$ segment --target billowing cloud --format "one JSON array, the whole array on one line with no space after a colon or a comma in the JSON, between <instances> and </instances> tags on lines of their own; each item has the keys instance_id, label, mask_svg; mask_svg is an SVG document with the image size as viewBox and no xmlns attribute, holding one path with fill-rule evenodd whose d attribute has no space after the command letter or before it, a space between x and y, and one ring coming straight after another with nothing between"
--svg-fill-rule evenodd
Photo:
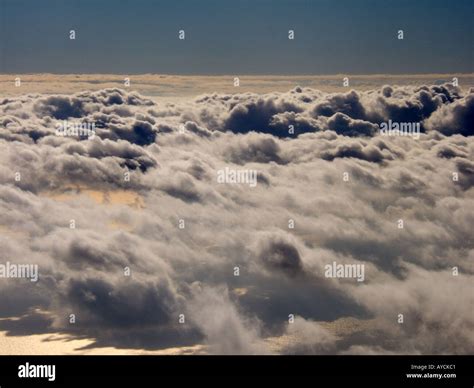
<instances>
[{"instance_id":1,"label":"billowing cloud","mask_svg":"<svg viewBox=\"0 0 474 388\"><path fill-rule=\"evenodd\" d=\"M442 107L431 115L426 121L425 126L429 129L436 130L446 135L458 133L466 136L470 136L474 135L474 94L470 94L464 98L456 101L451 104Z\"/></svg>"}]
</instances>

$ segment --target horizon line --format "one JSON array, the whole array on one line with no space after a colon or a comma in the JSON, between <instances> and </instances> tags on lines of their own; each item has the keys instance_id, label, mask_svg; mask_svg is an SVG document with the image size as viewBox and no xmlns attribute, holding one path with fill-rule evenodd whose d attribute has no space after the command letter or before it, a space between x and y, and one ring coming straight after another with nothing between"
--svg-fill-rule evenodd
<instances>
[{"instance_id":1,"label":"horizon line","mask_svg":"<svg viewBox=\"0 0 474 388\"><path fill-rule=\"evenodd\" d=\"M0 76L7 75L42 75L65 76L81 76L104 75L137 76L153 76L176 77L237 77L304 77L331 77L342 76L365 77L374 77L378 76L391 77L403 76L408 77L431 76L474 76L474 72L466 73L459 72L445 73L378 73L366 74L362 73L354 74L349 73L315 74L281 74L277 73L269 74L246 73L242 74L236 73L208 74L174 73L106 73L98 72L72 73L28 72L0 72Z\"/></svg>"}]
</instances>

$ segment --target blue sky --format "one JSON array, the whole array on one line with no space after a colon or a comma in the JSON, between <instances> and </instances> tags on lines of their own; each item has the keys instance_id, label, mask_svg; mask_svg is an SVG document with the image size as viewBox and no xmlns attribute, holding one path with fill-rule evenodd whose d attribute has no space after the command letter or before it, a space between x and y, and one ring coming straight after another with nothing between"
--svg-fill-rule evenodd
<instances>
[{"instance_id":1,"label":"blue sky","mask_svg":"<svg viewBox=\"0 0 474 388\"><path fill-rule=\"evenodd\" d=\"M48 72L53 73L116 73L127 74L150 73L185 74L288 74L466 73L474 71L473 48L474 1L470 0L249 0L74 0L0 0L0 71L6 73ZM404 29L405 40L397 40L396 36L398 29ZM186 31L186 40L177 40L180 28ZM288 40L288 29L295 29L295 41ZM69 40L70 29L76 29L77 40Z\"/></svg>"}]
</instances>

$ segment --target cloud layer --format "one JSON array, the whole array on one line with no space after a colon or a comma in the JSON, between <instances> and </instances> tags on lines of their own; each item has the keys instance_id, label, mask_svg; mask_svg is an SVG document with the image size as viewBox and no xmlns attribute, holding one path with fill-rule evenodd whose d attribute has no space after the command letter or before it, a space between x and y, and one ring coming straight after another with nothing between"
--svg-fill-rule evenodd
<instances>
[{"instance_id":1,"label":"cloud layer","mask_svg":"<svg viewBox=\"0 0 474 388\"><path fill-rule=\"evenodd\" d=\"M474 241L471 234L474 221L474 119L474 93L447 85L404 87L386 86L376 90L330 93L299 87L283 93L208 94L193 98L154 101L137 93L111 89L67 95L26 95L0 99L0 262L39 264L40 281L36 284L24 279L0 279L0 328L12 335L57 332L94 339L94 347L159 349L202 344L209 354L302 353L472 353L474 349ZM325 265L333 263L365 264L365 280L325 278ZM381 122L420 123L421 136L383 136L379 130ZM236 171L256 170L258 184L218 183L217 172L226 168ZM94 138L57 136L56 129L63 122L95 124Z\"/></svg>"}]
</instances>

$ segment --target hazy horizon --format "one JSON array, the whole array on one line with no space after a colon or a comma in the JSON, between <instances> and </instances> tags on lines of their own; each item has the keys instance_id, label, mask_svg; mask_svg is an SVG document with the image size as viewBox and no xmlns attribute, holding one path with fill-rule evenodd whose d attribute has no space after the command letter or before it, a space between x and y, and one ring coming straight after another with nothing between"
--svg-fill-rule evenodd
<instances>
[{"instance_id":1,"label":"hazy horizon","mask_svg":"<svg viewBox=\"0 0 474 388\"><path fill-rule=\"evenodd\" d=\"M38 74L0 74L0 88L4 96L10 96L30 93L63 94L75 93L85 90L98 90L106 88L117 88L132 91L137 91L146 96L165 97L193 96L208 93L244 93L248 92L259 93L286 92L296 87L307 87L325 92L341 92L353 90L361 91L381 88L386 85L397 86L414 86L452 84L455 78L459 87L466 90L474 86L474 73L468 74L375 75L351 75L343 74L327 76L305 75L181 75L159 74L60 74L40 73ZM234 86L235 78L239 79L239 86ZM125 86L125 79L130 81L129 85ZM21 80L19 86L15 83L17 79Z\"/></svg>"}]
</instances>

